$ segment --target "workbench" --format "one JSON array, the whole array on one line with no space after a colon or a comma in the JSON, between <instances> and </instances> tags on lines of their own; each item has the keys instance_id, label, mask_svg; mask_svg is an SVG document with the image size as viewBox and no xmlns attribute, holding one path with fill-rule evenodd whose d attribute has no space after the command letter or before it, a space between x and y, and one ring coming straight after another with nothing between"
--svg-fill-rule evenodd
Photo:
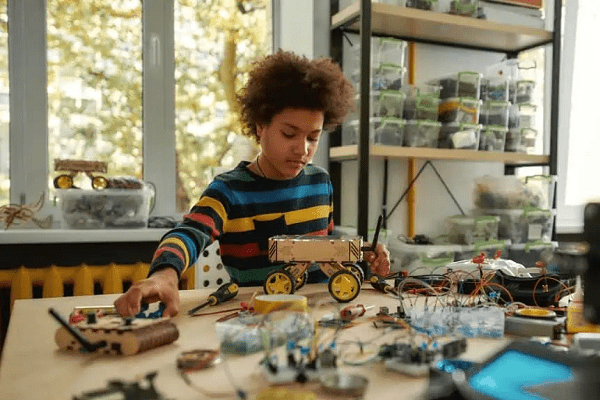
<instances>
[{"instance_id":1,"label":"workbench","mask_svg":"<svg viewBox=\"0 0 600 400\"><path fill-rule=\"evenodd\" d=\"M75 306L89 306L110 305L119 295L105 295L19 300L15 302L0 365L0 399L70 399L77 395L106 387L108 381L116 379L130 382L143 377L150 372L157 371L155 387L164 398L185 400L209 398L186 384L176 368L176 360L180 352L197 349L219 349L219 343L214 323L226 313L191 317L186 312L205 300L213 289L180 290L181 311L173 320L181 333L175 342L131 356L112 356L96 354L60 351L54 341L54 335L60 324L47 313L50 306L67 318ZM188 375L194 384L202 387L214 394L231 394L227 398L235 398L235 392L227 376L226 367L230 371L236 386L247 392L249 400L255 398L261 389L268 386L258 363L266 353L261 352L248 355L226 355L225 360L208 369L195 371ZM338 371L363 375L369 382L364 399L391 400L421 398L428 384L427 378L410 377L385 368L381 360L359 366L339 365ZM342 306L331 298L326 284L308 284L295 293L307 297L309 306L320 305L312 311L314 316L339 311ZM460 358L475 361L482 361L506 345L510 339L469 338L467 350ZM373 315L384 305L394 311L399 303L392 295L379 293L365 283L358 298L352 303L375 307L368 310L363 318ZM381 330L375 329L372 323L365 323L343 330L339 340L367 340L381 335ZM241 288L238 296L229 302L200 311L213 312L238 307L241 301L249 301L254 293L263 294L262 288ZM310 390L320 399L332 399L340 397L325 392L317 381L304 384L294 383L283 387L289 390Z\"/></svg>"}]
</instances>

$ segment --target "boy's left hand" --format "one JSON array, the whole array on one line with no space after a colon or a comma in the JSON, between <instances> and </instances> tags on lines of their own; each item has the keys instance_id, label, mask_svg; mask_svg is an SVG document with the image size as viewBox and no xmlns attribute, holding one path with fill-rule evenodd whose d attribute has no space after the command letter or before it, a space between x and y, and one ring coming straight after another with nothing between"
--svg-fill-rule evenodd
<instances>
[{"instance_id":1,"label":"boy's left hand","mask_svg":"<svg viewBox=\"0 0 600 400\"><path fill-rule=\"evenodd\" d=\"M381 277L389 276L390 270L390 263L389 252L384 244L378 243L374 251L365 251L363 257L366 261L370 263L370 269L372 273ZM364 246L369 246L368 242Z\"/></svg>"}]
</instances>

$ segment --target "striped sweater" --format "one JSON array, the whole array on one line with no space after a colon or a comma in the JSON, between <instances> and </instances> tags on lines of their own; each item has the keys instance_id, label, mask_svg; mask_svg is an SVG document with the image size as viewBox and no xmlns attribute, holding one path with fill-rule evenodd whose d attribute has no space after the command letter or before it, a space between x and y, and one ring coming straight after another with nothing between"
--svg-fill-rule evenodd
<instances>
[{"instance_id":1,"label":"striped sweater","mask_svg":"<svg viewBox=\"0 0 600 400\"><path fill-rule=\"evenodd\" d=\"M309 164L295 178L288 180L270 180L255 174L247 168L249 162L243 161L235 169L217 176L180 224L163 236L151 263L150 274L167 266L174 267L180 274L195 263L201 251L215 240L219 240L222 260L233 280L242 284L262 284L268 272L276 268L269 263L267 251L268 238L277 235L327 235L333 231L333 192L328 173L322 168Z\"/></svg>"}]
</instances>

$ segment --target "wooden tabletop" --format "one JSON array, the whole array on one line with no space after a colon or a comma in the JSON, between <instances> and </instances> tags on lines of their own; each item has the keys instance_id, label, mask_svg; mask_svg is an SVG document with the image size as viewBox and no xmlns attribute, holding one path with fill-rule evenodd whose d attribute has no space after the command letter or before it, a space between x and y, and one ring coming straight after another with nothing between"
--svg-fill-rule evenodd
<instances>
[{"instance_id":1,"label":"wooden tabletop","mask_svg":"<svg viewBox=\"0 0 600 400\"><path fill-rule=\"evenodd\" d=\"M212 289L180 291L182 306L180 314L173 318L180 332L179 338L173 343L132 356L112 356L59 351L53 337L60 325L47 313L50 306L67 318L75 306L110 305L119 295L86 296L25 300L16 300L12 314L0 364L0 399L71 399L75 395L106 387L109 380L117 379L131 382L157 370L155 387L165 398L182 400L203 398L208 394L235 398L234 391L227 377L227 369L231 372L234 384L248 393L248 398L252 399L269 385L261 372L259 362L264 356L264 352L247 355L227 355L224 361L209 369L192 372L189 376L194 385L202 387L205 393L201 393L186 384L179 374L176 365L176 358L183 351L198 349L219 349L219 343L215 327L216 320L227 313L193 317L187 316L187 311L205 300ZM426 378L412 378L385 368L380 360L366 365L358 366L339 365L338 371L362 375L370 381L364 399L413 399L421 397L428 383ZM325 283L305 286L296 293L306 296L315 317L338 310L342 307L330 297ZM460 358L476 361L481 361L507 344L508 339L478 339L469 339L468 350ZM398 303L394 297L377 292L365 285L359 296L352 304L375 305L365 315L373 315L384 305L395 311ZM366 340L380 336L382 343L391 342L393 335L383 336L370 322L343 330L339 340ZM237 297L228 303L204 310L212 312L238 307L240 302L249 300L254 292L262 294L262 288L242 288ZM281 386L289 390L309 390L320 399L333 399L338 397L325 393L318 382Z\"/></svg>"}]
</instances>

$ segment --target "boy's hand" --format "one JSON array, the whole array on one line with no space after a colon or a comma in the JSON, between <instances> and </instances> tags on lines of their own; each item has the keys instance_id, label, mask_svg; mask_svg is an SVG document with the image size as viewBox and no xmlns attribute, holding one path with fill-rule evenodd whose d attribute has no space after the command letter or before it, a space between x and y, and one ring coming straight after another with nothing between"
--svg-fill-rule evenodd
<instances>
[{"instance_id":1,"label":"boy's hand","mask_svg":"<svg viewBox=\"0 0 600 400\"><path fill-rule=\"evenodd\" d=\"M370 263L370 269L372 273L378 276L383 277L389 275L390 271L390 263L389 252L384 244L378 243L374 251L365 251L363 257L366 261ZM366 243L365 246L369 246L371 244Z\"/></svg>"},{"instance_id":2,"label":"boy's hand","mask_svg":"<svg viewBox=\"0 0 600 400\"><path fill-rule=\"evenodd\" d=\"M114 302L117 312L124 317L134 316L141 311L141 301L143 300L149 303L157 301L162 301L166 306L163 316L173 316L177 314L180 308L180 301L178 287L178 276L176 271L172 268L165 268L154 273L148 278L140 281L134 282L127 292L122 295Z\"/></svg>"}]
</instances>

